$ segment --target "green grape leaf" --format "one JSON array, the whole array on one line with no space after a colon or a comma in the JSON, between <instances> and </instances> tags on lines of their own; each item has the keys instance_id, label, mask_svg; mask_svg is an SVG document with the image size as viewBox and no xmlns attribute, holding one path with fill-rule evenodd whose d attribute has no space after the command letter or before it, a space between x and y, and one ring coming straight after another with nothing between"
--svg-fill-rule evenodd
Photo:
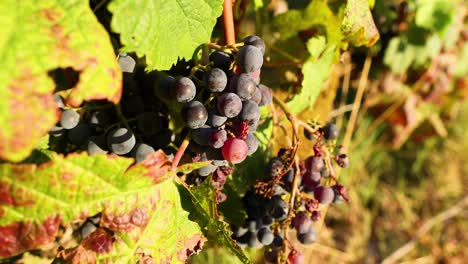
<instances>
[{"instance_id":1,"label":"green grape leaf","mask_svg":"<svg viewBox=\"0 0 468 264\"><path fill-rule=\"evenodd\" d=\"M318 0L314 1L311 1L305 10L290 10L283 14L276 16L273 21L273 26L275 30L279 32L281 39L286 39L297 34L298 31L308 30L315 27L327 37L327 42L330 43L339 44L343 38L340 28L341 27L342 13L340 12L334 13L324 0Z\"/></svg>"},{"instance_id":2,"label":"green grape leaf","mask_svg":"<svg viewBox=\"0 0 468 264\"><path fill-rule=\"evenodd\" d=\"M99 99L107 99L115 103L121 99L121 72L115 58L108 35L91 11L87 2L78 0L62 1L22 1L6 0L0 2L0 23L5 27L0 37L0 65L2 69L0 73L0 148L0 158L16 162L26 158L44 135L54 126L58 119L59 113L52 95L55 86L48 73L58 68L72 68L79 73L79 80L65 99L70 106L79 106L84 100Z\"/></svg>"},{"instance_id":3,"label":"green grape leaf","mask_svg":"<svg viewBox=\"0 0 468 264\"><path fill-rule=\"evenodd\" d=\"M417 5L415 20L416 25L425 29L437 32L441 36L443 35L453 21L455 17L456 13L456 8L453 2L444 0L427 0L423 1L419 0L416 5Z\"/></svg>"},{"instance_id":4,"label":"green grape leaf","mask_svg":"<svg viewBox=\"0 0 468 264\"><path fill-rule=\"evenodd\" d=\"M112 0L107 8L114 14L110 25L113 31L120 34L120 39L124 46L123 51L133 51L140 57L145 56L148 69L168 70L179 59L185 58L188 59L192 57L194 51L200 44L208 42L217 18L222 13L222 0L145 0L141 1L125 0Z\"/></svg>"},{"instance_id":5,"label":"green grape leaf","mask_svg":"<svg viewBox=\"0 0 468 264\"><path fill-rule=\"evenodd\" d=\"M360 46L365 45L369 47L373 45L379 38L379 33L374 22L369 6L369 0L348 0L346 5L344 18L342 22L341 31L342 29L343 34L352 44L356 46Z\"/></svg>"},{"instance_id":6,"label":"green grape leaf","mask_svg":"<svg viewBox=\"0 0 468 264\"><path fill-rule=\"evenodd\" d=\"M207 178L200 186L190 189L188 193L189 197L192 199L194 206L201 216L199 219L204 219L201 224L205 226L205 234L209 241L230 249L242 263L251 263L242 250L231 237L232 232L229 228L228 224L220 219L216 202L216 193L214 188L211 184L211 178Z\"/></svg>"},{"instance_id":7,"label":"green grape leaf","mask_svg":"<svg viewBox=\"0 0 468 264\"><path fill-rule=\"evenodd\" d=\"M439 54L439 53L442 48L442 40L435 34L427 36L425 30L411 25L407 32L391 39L384 55L384 64L388 66L395 73L402 74L406 72L410 67L415 68L419 68L424 67L426 63Z\"/></svg>"},{"instance_id":8,"label":"green grape leaf","mask_svg":"<svg viewBox=\"0 0 468 264\"><path fill-rule=\"evenodd\" d=\"M322 36L312 38L307 42L307 47L311 55L307 61L304 64L302 68L303 78L301 91L292 98L293 99L286 103L292 113L299 113L313 106L319 94L336 58L336 45L329 45L325 42L325 38Z\"/></svg>"},{"instance_id":9,"label":"green grape leaf","mask_svg":"<svg viewBox=\"0 0 468 264\"><path fill-rule=\"evenodd\" d=\"M101 155L72 154L65 157L56 154L51 157L51 161L38 166L33 164L0 164L0 245L0 257L9 257L28 250L39 248L43 245L54 240L60 225L65 225L78 221L82 222L88 217L100 212L102 214L99 225L111 230L113 235L102 231L91 233L96 239L83 239L79 247L67 249L61 257L68 256L81 263L89 260L128 263L151 257L156 263L184 263L189 255L201 248L206 240L199 225L192 220L191 213L185 210L183 197L175 176L178 170L171 170L171 163L161 150L149 156L143 163L130 166L134 161L129 158ZM95 241L111 241L107 247L97 247Z\"/></svg>"}]
</instances>

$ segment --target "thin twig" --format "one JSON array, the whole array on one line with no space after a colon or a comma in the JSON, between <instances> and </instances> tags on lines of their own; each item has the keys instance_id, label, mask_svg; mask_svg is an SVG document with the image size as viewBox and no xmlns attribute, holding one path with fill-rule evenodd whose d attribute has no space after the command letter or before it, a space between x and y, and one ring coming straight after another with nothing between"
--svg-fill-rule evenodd
<instances>
[{"instance_id":1,"label":"thin twig","mask_svg":"<svg viewBox=\"0 0 468 264\"><path fill-rule=\"evenodd\" d=\"M343 145L347 146L349 143L351 139L354 128L356 124L356 121L361 103L365 89L367 85L367 81L370 68L371 64L371 57L368 56L365 61L359 82L358 89L354 102L354 106L348 123L345 135L343 141Z\"/></svg>"},{"instance_id":2,"label":"thin twig","mask_svg":"<svg viewBox=\"0 0 468 264\"><path fill-rule=\"evenodd\" d=\"M277 47L266 42L265 44L272 50L276 52L284 57L297 64L303 64L303 62L299 59L290 54L283 50Z\"/></svg>"},{"instance_id":3,"label":"thin twig","mask_svg":"<svg viewBox=\"0 0 468 264\"><path fill-rule=\"evenodd\" d=\"M104 0L100 1L93 9L93 12L95 12L99 10L107 1L108 0Z\"/></svg>"},{"instance_id":4,"label":"thin twig","mask_svg":"<svg viewBox=\"0 0 468 264\"><path fill-rule=\"evenodd\" d=\"M346 102L346 99L348 94L350 83L352 69L352 65L351 63L349 54L346 54L344 58L344 64L345 62L344 71L344 76L343 81L342 92L339 105L340 105L340 109ZM338 116L337 120L336 121L337 126L341 129L343 124L343 116Z\"/></svg>"},{"instance_id":5,"label":"thin twig","mask_svg":"<svg viewBox=\"0 0 468 264\"><path fill-rule=\"evenodd\" d=\"M352 111L353 107L353 104L347 104L349 105L344 105L334 110L329 113L328 118L329 120L342 115L347 112ZM337 125L338 127L338 124Z\"/></svg>"},{"instance_id":6,"label":"thin twig","mask_svg":"<svg viewBox=\"0 0 468 264\"><path fill-rule=\"evenodd\" d=\"M453 206L442 212L433 217L427 221L416 231L415 236L411 240L395 251L389 256L383 260L382 264L388 264L397 262L398 260L402 258L412 250L415 246L420 237L427 232L434 226L456 216L462 212L466 211L468 204L468 196L465 196L463 199Z\"/></svg>"},{"instance_id":7,"label":"thin twig","mask_svg":"<svg viewBox=\"0 0 468 264\"><path fill-rule=\"evenodd\" d=\"M291 123L294 137L293 138L293 145L297 144L299 139L298 128L297 124L297 120L295 117L289 110L285 103L280 100L280 99L273 95L273 99L274 103L278 105L282 110L285 113L286 117L290 122Z\"/></svg>"}]
</instances>

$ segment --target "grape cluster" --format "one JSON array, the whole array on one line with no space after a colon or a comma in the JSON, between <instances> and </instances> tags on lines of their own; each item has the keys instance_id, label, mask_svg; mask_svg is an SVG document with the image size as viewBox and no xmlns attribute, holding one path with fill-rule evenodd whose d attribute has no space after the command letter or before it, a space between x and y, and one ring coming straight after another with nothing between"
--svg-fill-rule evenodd
<instances>
[{"instance_id":1,"label":"grape cluster","mask_svg":"<svg viewBox=\"0 0 468 264\"><path fill-rule=\"evenodd\" d=\"M169 154L175 151L169 146L176 139L173 133L169 128L169 111L155 96L152 87L148 87L154 80L153 76L146 74L141 70L136 68L136 61L130 56L121 52L118 61L124 74L123 93L121 103L117 106L107 102L95 101L85 103L82 107L75 109L67 107L59 93L54 94L55 101L61 112L60 120L50 132L53 140L52 147L57 147L56 151L66 153L78 150L86 150L89 155L98 154L113 154L135 158L136 162L141 162L156 149L162 149Z\"/></svg>"},{"instance_id":2,"label":"grape cluster","mask_svg":"<svg viewBox=\"0 0 468 264\"><path fill-rule=\"evenodd\" d=\"M264 85L260 84L260 75L265 47L263 40L256 36L250 36L244 39L242 47L226 51L217 50L209 54L209 65L191 65L188 77L165 75L159 78L155 91L159 98L175 109L172 114L180 116L185 125L191 132L189 148L192 154L190 161L199 161L212 160L211 164L197 170L196 177L205 178L213 173L220 174L225 168L216 172L218 168L225 167L229 164L239 164L258 149L258 141L254 133L260 122L260 107L272 103L272 91ZM204 179L194 179L199 182Z\"/></svg>"},{"instance_id":3,"label":"grape cluster","mask_svg":"<svg viewBox=\"0 0 468 264\"><path fill-rule=\"evenodd\" d=\"M349 200L346 188L340 184L334 176L333 167L333 161L340 167L348 167L349 159L341 146L336 147L336 140L339 135L339 130L335 124L330 123L324 126L319 126L315 129L304 130L305 137L316 142L313 147L314 154L294 166L291 152L283 149L279 152L278 156L271 159L268 164L265 181L255 185L255 190L247 192L243 198L244 206L248 216L244 225L240 227L233 226L233 237L240 246L258 247L267 246L265 250L265 260L272 263L278 263L283 244L283 235L289 227L295 230L296 238L301 244L308 245L314 243L317 239L317 232L313 223L321 219L320 205L327 205ZM293 248L288 257L290 263L303 263L302 253ZM291 192L296 189L296 197L290 206Z\"/></svg>"}]
</instances>

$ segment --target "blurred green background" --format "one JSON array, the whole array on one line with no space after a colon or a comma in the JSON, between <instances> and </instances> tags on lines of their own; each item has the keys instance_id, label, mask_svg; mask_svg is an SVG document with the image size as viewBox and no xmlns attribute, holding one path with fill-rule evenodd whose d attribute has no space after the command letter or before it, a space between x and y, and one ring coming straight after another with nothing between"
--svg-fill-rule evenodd
<instances>
[{"instance_id":1,"label":"blurred green background","mask_svg":"<svg viewBox=\"0 0 468 264\"><path fill-rule=\"evenodd\" d=\"M372 13L380 38L373 47L341 47L337 49L338 57L331 66L323 62L325 55L315 58L317 72L307 73L303 67L312 50L306 48L308 40L321 35L327 36L327 46L332 44L334 19L338 21L343 17L343 1L238 1L235 5L237 35L241 37L251 34L261 35L267 43L267 57L262 74L262 81L274 89L276 95L287 101L301 89L304 79L310 74L322 87L313 106L297 114L303 120L317 119L322 122L334 121L342 128L339 142L343 143L351 159L351 167L340 171L340 179L350 192L351 202L330 207L320 228L318 242L308 247L301 247L306 256L306 263L468 263L468 187L468 86L468 46L467 1L434 0L420 1L370 1ZM237 259L224 249L214 246L191 259L191 263L237 263ZM275 150L284 145L286 134L280 129L274 133ZM262 252L247 250L256 263L263 263ZM300 157L306 157L310 148L301 148ZM328 21L311 22L322 16ZM330 71L322 71L323 67L330 67Z\"/></svg>"}]
</instances>

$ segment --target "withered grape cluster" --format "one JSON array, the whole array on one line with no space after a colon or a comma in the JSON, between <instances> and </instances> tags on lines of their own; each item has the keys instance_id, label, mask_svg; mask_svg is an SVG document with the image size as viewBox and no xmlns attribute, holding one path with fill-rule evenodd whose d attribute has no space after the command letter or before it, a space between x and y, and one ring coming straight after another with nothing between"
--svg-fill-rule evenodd
<instances>
[{"instance_id":1,"label":"withered grape cluster","mask_svg":"<svg viewBox=\"0 0 468 264\"><path fill-rule=\"evenodd\" d=\"M335 124L330 123L319 127L314 131L304 130L305 137L315 142L313 146L313 155L298 163L294 163L292 150L281 149L279 154L269 161L266 175L262 181L256 184L254 189L246 193L242 200L245 209L248 216L243 226L232 226L233 237L241 247L247 246L257 248L265 246L265 259L272 263L279 263L281 255L279 251L283 248L284 234L290 229L294 229L296 238L301 244L308 245L314 243L317 239L317 232L313 223L321 218L320 208L326 205L348 201L347 190L335 178L333 170L333 163L342 168L349 166L349 158L343 151L342 146L335 146L339 131ZM292 247L289 261L293 263L302 263L303 257L299 251ZM295 194L295 199L291 201L293 190Z\"/></svg>"}]
</instances>

